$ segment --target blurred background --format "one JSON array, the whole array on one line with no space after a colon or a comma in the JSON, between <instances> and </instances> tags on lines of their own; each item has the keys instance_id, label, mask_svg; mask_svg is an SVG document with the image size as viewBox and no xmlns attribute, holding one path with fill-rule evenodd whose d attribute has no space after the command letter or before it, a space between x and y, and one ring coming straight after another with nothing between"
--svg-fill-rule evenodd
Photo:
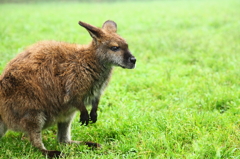
<instances>
[{"instance_id":1,"label":"blurred background","mask_svg":"<svg viewBox=\"0 0 240 159\"><path fill-rule=\"evenodd\" d=\"M43 2L115 2L119 1L117 2L126 1L154 1L152 0L0 0L0 3L28 3Z\"/></svg>"}]
</instances>

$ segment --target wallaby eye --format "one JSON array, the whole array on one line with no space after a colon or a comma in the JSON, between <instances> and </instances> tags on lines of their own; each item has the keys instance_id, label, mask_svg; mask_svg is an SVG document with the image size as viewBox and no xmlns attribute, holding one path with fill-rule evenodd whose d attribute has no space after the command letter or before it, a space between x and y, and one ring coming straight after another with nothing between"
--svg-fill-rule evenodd
<instances>
[{"instance_id":1,"label":"wallaby eye","mask_svg":"<svg viewBox=\"0 0 240 159\"><path fill-rule=\"evenodd\" d=\"M120 48L121 47L113 46L109 48L113 51L118 51Z\"/></svg>"}]
</instances>

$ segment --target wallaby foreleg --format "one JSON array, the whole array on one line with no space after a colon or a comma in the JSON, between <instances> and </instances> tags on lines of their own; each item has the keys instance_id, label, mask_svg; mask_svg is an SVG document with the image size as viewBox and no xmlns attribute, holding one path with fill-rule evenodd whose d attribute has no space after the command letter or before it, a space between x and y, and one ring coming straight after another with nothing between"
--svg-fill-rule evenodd
<instances>
[{"instance_id":1,"label":"wallaby foreleg","mask_svg":"<svg viewBox=\"0 0 240 159\"><path fill-rule=\"evenodd\" d=\"M97 113L99 101L99 97L95 97L92 101L92 108L90 114L90 118L89 120L89 115L85 105L83 103L81 104L80 105L78 108L79 109L81 113L80 117L80 121L82 124L83 126L86 122L86 125L88 125L90 119L94 124L97 120Z\"/></svg>"},{"instance_id":2,"label":"wallaby foreleg","mask_svg":"<svg viewBox=\"0 0 240 159\"><path fill-rule=\"evenodd\" d=\"M83 126L84 124L88 125L89 121L89 115L85 105L82 103L80 104L79 104L77 108L79 109L81 114L80 113L80 118L79 122L81 122Z\"/></svg>"},{"instance_id":3,"label":"wallaby foreleg","mask_svg":"<svg viewBox=\"0 0 240 159\"><path fill-rule=\"evenodd\" d=\"M90 119L94 124L97 120L97 111L99 102L99 98L97 97L93 100L92 101L92 108L90 114Z\"/></svg>"}]
</instances>

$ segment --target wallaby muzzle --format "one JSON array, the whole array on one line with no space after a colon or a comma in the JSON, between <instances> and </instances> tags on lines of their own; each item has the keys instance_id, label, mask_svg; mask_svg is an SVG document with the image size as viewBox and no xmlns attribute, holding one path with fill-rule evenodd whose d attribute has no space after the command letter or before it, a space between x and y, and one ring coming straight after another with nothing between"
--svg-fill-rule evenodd
<instances>
[{"instance_id":1,"label":"wallaby muzzle","mask_svg":"<svg viewBox=\"0 0 240 159\"><path fill-rule=\"evenodd\" d=\"M124 68L132 69L135 68L136 60L136 58L132 55L130 51L126 51L128 52L125 52L124 57L125 61L124 59L125 67Z\"/></svg>"}]
</instances>

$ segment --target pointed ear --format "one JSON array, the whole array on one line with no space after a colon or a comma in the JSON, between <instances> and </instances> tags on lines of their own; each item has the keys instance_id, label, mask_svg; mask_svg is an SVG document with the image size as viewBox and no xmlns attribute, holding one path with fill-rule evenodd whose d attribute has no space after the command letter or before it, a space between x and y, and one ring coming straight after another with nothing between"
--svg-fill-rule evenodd
<instances>
[{"instance_id":1,"label":"pointed ear","mask_svg":"<svg viewBox=\"0 0 240 159\"><path fill-rule=\"evenodd\" d=\"M80 25L86 29L88 31L92 38L97 39L101 38L103 34L102 30L96 27L86 23L79 21L79 25Z\"/></svg>"},{"instance_id":2,"label":"pointed ear","mask_svg":"<svg viewBox=\"0 0 240 159\"><path fill-rule=\"evenodd\" d=\"M116 33L117 31L117 24L113 21L109 20L107 21L103 24L102 28L108 32L112 32Z\"/></svg>"}]
</instances>

